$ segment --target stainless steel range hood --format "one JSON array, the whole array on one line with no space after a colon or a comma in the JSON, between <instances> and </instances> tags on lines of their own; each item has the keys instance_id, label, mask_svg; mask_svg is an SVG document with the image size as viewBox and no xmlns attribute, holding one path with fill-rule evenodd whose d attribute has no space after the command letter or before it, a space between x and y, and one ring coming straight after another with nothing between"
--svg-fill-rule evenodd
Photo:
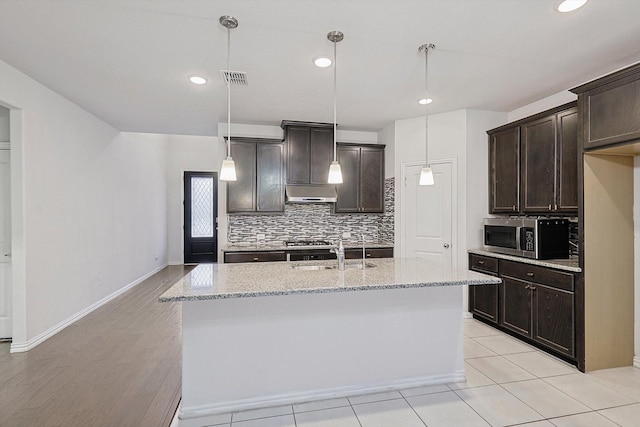
<instances>
[{"instance_id":1,"label":"stainless steel range hood","mask_svg":"<svg viewBox=\"0 0 640 427\"><path fill-rule=\"evenodd\" d=\"M286 185L286 202L291 203L335 203L337 200L337 193L333 185Z\"/></svg>"}]
</instances>

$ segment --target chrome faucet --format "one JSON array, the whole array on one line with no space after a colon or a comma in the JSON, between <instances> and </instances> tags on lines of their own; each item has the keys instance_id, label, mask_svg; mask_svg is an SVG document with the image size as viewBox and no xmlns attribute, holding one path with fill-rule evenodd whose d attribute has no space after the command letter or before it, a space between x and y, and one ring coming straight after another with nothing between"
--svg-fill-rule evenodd
<instances>
[{"instance_id":1,"label":"chrome faucet","mask_svg":"<svg viewBox=\"0 0 640 427\"><path fill-rule=\"evenodd\" d=\"M338 270L340 271L344 271L345 269L345 253L342 241L341 239L337 248L335 252L337 257L338 265Z\"/></svg>"}]
</instances>

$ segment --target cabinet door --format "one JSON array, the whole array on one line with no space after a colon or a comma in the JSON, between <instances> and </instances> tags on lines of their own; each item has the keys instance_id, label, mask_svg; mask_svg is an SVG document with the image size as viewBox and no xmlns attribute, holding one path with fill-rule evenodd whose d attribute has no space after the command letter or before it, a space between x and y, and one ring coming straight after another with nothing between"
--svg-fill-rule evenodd
<instances>
[{"instance_id":1,"label":"cabinet door","mask_svg":"<svg viewBox=\"0 0 640 427\"><path fill-rule=\"evenodd\" d=\"M309 163L310 155L310 128L302 126L287 126L286 131L287 155L287 183L292 184L308 184L310 177L310 167Z\"/></svg>"},{"instance_id":2,"label":"cabinet door","mask_svg":"<svg viewBox=\"0 0 640 427\"><path fill-rule=\"evenodd\" d=\"M333 130L326 128L310 128L310 184L328 184L328 175L330 164L333 159Z\"/></svg>"},{"instance_id":3,"label":"cabinet door","mask_svg":"<svg viewBox=\"0 0 640 427\"><path fill-rule=\"evenodd\" d=\"M231 150L231 154L236 166L236 170L237 180L227 182L227 213L233 213L254 212L256 208L256 144L253 142L234 142L232 139Z\"/></svg>"},{"instance_id":4,"label":"cabinet door","mask_svg":"<svg viewBox=\"0 0 640 427\"><path fill-rule=\"evenodd\" d=\"M336 185L337 193L337 201L335 207L335 212L340 213L348 213L359 212L360 205L358 184L360 172L359 168L360 164L360 147L354 146L339 146L337 149L337 157L341 167L343 179L343 183Z\"/></svg>"},{"instance_id":5,"label":"cabinet door","mask_svg":"<svg viewBox=\"0 0 640 427\"><path fill-rule=\"evenodd\" d=\"M469 299L470 311L475 315L480 316L494 323L498 323L498 285L479 285L477 286L469 286Z\"/></svg>"},{"instance_id":6,"label":"cabinet door","mask_svg":"<svg viewBox=\"0 0 640 427\"><path fill-rule=\"evenodd\" d=\"M624 78L618 79L580 95L580 105L584 107L583 121L584 145L586 149L633 141L640 138L640 69L637 68L635 72Z\"/></svg>"},{"instance_id":7,"label":"cabinet door","mask_svg":"<svg viewBox=\"0 0 640 427\"><path fill-rule=\"evenodd\" d=\"M556 170L556 117L554 115L528 123L522 125L522 142L521 146L522 152L521 164L522 172L523 201L522 212L544 212L553 211L555 206Z\"/></svg>"},{"instance_id":8,"label":"cabinet door","mask_svg":"<svg viewBox=\"0 0 640 427\"><path fill-rule=\"evenodd\" d=\"M283 174L284 164L284 144L264 143L266 144L257 143L257 192L256 196L257 202L256 210L259 212L284 212L284 178Z\"/></svg>"},{"instance_id":9,"label":"cabinet door","mask_svg":"<svg viewBox=\"0 0 640 427\"><path fill-rule=\"evenodd\" d=\"M502 297L502 324L504 327L531 338L532 327L531 292L529 283L511 277L503 276Z\"/></svg>"},{"instance_id":10,"label":"cabinet door","mask_svg":"<svg viewBox=\"0 0 640 427\"><path fill-rule=\"evenodd\" d=\"M360 202L361 212L378 213L384 212L384 149L362 147L360 153Z\"/></svg>"},{"instance_id":11,"label":"cabinet door","mask_svg":"<svg viewBox=\"0 0 640 427\"><path fill-rule=\"evenodd\" d=\"M574 293L560 290L538 284L533 284L532 287L534 302L533 301L534 319L534 333L533 338L539 342L547 346L572 357L574 356Z\"/></svg>"},{"instance_id":12,"label":"cabinet door","mask_svg":"<svg viewBox=\"0 0 640 427\"><path fill-rule=\"evenodd\" d=\"M578 190L577 153L578 117L576 108L557 114L558 138L558 144L557 148L558 158L558 180L557 197L556 201L557 205L557 211L566 212L577 212L578 208Z\"/></svg>"},{"instance_id":13,"label":"cabinet door","mask_svg":"<svg viewBox=\"0 0 640 427\"><path fill-rule=\"evenodd\" d=\"M519 197L520 169L520 147L519 126L506 130L490 135L489 160L489 188L490 196L489 209L490 213L509 213L518 212L520 208Z\"/></svg>"}]
</instances>

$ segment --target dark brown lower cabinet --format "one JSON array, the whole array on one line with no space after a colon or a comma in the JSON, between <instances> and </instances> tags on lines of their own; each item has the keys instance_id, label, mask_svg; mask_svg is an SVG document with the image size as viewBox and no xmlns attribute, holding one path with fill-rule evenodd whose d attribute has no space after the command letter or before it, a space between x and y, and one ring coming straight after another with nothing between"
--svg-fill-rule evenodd
<instances>
[{"instance_id":1,"label":"dark brown lower cabinet","mask_svg":"<svg viewBox=\"0 0 640 427\"><path fill-rule=\"evenodd\" d=\"M286 261L286 253L283 251L259 251L255 252L244 251L240 252L224 252L224 263L229 263L261 262Z\"/></svg>"},{"instance_id":2,"label":"dark brown lower cabinet","mask_svg":"<svg viewBox=\"0 0 640 427\"><path fill-rule=\"evenodd\" d=\"M393 248L365 248L365 258L393 258ZM355 259L362 258L362 249L345 249L345 259Z\"/></svg>"},{"instance_id":3,"label":"dark brown lower cabinet","mask_svg":"<svg viewBox=\"0 0 640 427\"><path fill-rule=\"evenodd\" d=\"M571 356L575 354L574 325L574 293L557 289L538 284L535 284L533 291L533 302L534 318L537 320L534 326L533 339L560 352Z\"/></svg>"},{"instance_id":4,"label":"dark brown lower cabinet","mask_svg":"<svg viewBox=\"0 0 640 427\"><path fill-rule=\"evenodd\" d=\"M497 275L504 281L500 285L496 285L495 292L488 286L469 286L469 309L474 317L484 321L515 336L523 338L527 341L556 355L561 356L577 364L576 353L574 275L569 272L523 263L470 254L470 270Z\"/></svg>"},{"instance_id":5,"label":"dark brown lower cabinet","mask_svg":"<svg viewBox=\"0 0 640 427\"><path fill-rule=\"evenodd\" d=\"M481 317L493 323L498 323L498 285L479 285L477 286L470 286L470 290L469 295L470 295L469 302L473 307L471 311L473 314Z\"/></svg>"},{"instance_id":6,"label":"dark brown lower cabinet","mask_svg":"<svg viewBox=\"0 0 640 427\"><path fill-rule=\"evenodd\" d=\"M499 310L498 303L499 285L480 285L476 286L469 286L469 310L474 316L478 316L492 323L497 324L499 319L498 314ZM498 276L498 262L496 258L487 257L471 254L469 258L469 269L475 271L482 273Z\"/></svg>"}]
</instances>

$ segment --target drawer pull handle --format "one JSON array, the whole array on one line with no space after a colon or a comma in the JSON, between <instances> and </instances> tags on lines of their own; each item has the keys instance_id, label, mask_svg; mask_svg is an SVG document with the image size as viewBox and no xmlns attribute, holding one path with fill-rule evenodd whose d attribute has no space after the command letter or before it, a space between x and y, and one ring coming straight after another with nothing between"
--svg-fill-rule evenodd
<instances>
[{"instance_id":1,"label":"drawer pull handle","mask_svg":"<svg viewBox=\"0 0 640 427\"><path fill-rule=\"evenodd\" d=\"M527 284L526 286L525 284L525 289L530 289L531 287L531 286Z\"/></svg>"},{"instance_id":2,"label":"drawer pull handle","mask_svg":"<svg viewBox=\"0 0 640 427\"><path fill-rule=\"evenodd\" d=\"M530 286L531 291L532 290L535 290L537 288L534 286Z\"/></svg>"},{"instance_id":3,"label":"drawer pull handle","mask_svg":"<svg viewBox=\"0 0 640 427\"><path fill-rule=\"evenodd\" d=\"M366 253L366 257L371 257L371 253Z\"/></svg>"},{"instance_id":4,"label":"drawer pull handle","mask_svg":"<svg viewBox=\"0 0 640 427\"><path fill-rule=\"evenodd\" d=\"M485 263L485 262L481 260L479 261L478 262L479 265L484 265Z\"/></svg>"},{"instance_id":5,"label":"drawer pull handle","mask_svg":"<svg viewBox=\"0 0 640 427\"><path fill-rule=\"evenodd\" d=\"M259 258L258 257L254 257L253 260L254 261L259 261Z\"/></svg>"},{"instance_id":6,"label":"drawer pull handle","mask_svg":"<svg viewBox=\"0 0 640 427\"><path fill-rule=\"evenodd\" d=\"M529 277L534 277L534 273L532 272L528 272L525 274Z\"/></svg>"}]
</instances>

